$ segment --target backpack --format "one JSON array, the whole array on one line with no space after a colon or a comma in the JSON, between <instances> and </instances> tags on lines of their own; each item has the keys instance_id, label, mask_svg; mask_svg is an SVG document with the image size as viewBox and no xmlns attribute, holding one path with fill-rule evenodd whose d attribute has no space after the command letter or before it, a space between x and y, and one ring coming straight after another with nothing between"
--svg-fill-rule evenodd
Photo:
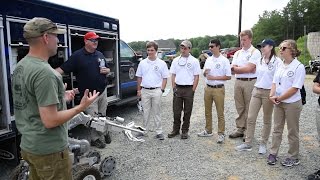
<instances>
[{"instance_id":1,"label":"backpack","mask_svg":"<svg viewBox=\"0 0 320 180\"><path fill-rule=\"evenodd\" d=\"M302 103L302 105L305 105L306 103L306 91L304 86L304 84L300 90L301 97ZM299 66L299 65L303 64L301 62L297 67L296 70Z\"/></svg>"},{"instance_id":2,"label":"backpack","mask_svg":"<svg viewBox=\"0 0 320 180\"><path fill-rule=\"evenodd\" d=\"M302 101L302 105L305 105L306 103L306 91L304 86L304 84L300 90L301 97Z\"/></svg>"}]
</instances>

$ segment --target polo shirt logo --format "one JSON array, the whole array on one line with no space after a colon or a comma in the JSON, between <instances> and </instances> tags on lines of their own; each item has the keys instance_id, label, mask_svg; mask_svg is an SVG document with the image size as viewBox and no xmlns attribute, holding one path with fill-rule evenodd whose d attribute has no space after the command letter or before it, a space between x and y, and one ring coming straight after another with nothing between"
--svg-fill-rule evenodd
<instances>
[{"instance_id":1,"label":"polo shirt logo","mask_svg":"<svg viewBox=\"0 0 320 180\"><path fill-rule=\"evenodd\" d=\"M216 64L215 68L218 69L220 69L221 65L220 64Z\"/></svg>"},{"instance_id":2,"label":"polo shirt logo","mask_svg":"<svg viewBox=\"0 0 320 180\"><path fill-rule=\"evenodd\" d=\"M252 55L248 55L247 57L246 55L246 60L249 61L249 60L251 56Z\"/></svg>"},{"instance_id":3,"label":"polo shirt logo","mask_svg":"<svg viewBox=\"0 0 320 180\"><path fill-rule=\"evenodd\" d=\"M187 67L189 70L192 66L192 64L191 63L187 63Z\"/></svg>"},{"instance_id":4,"label":"polo shirt logo","mask_svg":"<svg viewBox=\"0 0 320 180\"><path fill-rule=\"evenodd\" d=\"M268 67L269 70L271 70L275 67L271 64L269 64Z\"/></svg>"},{"instance_id":5,"label":"polo shirt logo","mask_svg":"<svg viewBox=\"0 0 320 180\"><path fill-rule=\"evenodd\" d=\"M159 71L159 67L158 66L154 66L154 71Z\"/></svg>"},{"instance_id":6,"label":"polo shirt logo","mask_svg":"<svg viewBox=\"0 0 320 180\"><path fill-rule=\"evenodd\" d=\"M294 74L294 72L292 71L288 71L287 75L288 77L292 77Z\"/></svg>"}]
</instances>

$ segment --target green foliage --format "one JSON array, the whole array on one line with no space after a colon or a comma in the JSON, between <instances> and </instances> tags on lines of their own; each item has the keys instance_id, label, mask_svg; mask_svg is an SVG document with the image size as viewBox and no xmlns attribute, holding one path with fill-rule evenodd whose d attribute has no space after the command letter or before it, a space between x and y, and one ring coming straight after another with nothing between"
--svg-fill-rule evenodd
<instances>
[{"instance_id":1,"label":"green foliage","mask_svg":"<svg viewBox=\"0 0 320 180\"><path fill-rule=\"evenodd\" d=\"M221 43L221 48L224 48L233 47L237 46L237 42L238 40L237 36L233 35L229 35L221 36L223 35L219 35L217 36L212 36L198 37L189 39L192 44L193 47L191 52L194 57L198 57L201 53L202 50L204 50L208 49L208 47L210 40L215 39L219 39ZM138 51L145 51L146 49L145 45L146 45L147 42L143 41L135 41L128 43L133 50ZM184 40L176 39L171 39L173 38L167 40L172 40L177 48L175 52L179 52L179 47L180 43Z\"/></svg>"},{"instance_id":2,"label":"green foliage","mask_svg":"<svg viewBox=\"0 0 320 180\"><path fill-rule=\"evenodd\" d=\"M299 48L302 52L299 58L302 62L307 63L310 58L311 60L309 53L304 53L305 42L303 37L309 32L313 32L320 31L320 20L319 16L320 8L320 0L290 0L286 6L281 10L265 11L259 16L259 20L252 28L254 35L252 44L256 45L264 39L269 38L275 40L277 46L284 40L287 39L292 39L297 40ZM192 53L197 53L203 50L208 49L208 45L211 39L215 39L216 38L220 40L222 45L221 48L233 47L237 46L238 38L234 35L224 35L210 36L206 35L208 36L191 38L190 41L192 42L194 50L193 49ZM144 51L146 42L142 41L128 43L132 48L137 51ZM178 39L171 39L177 47L176 51L179 52L179 46L182 40Z\"/></svg>"},{"instance_id":3,"label":"green foliage","mask_svg":"<svg viewBox=\"0 0 320 180\"><path fill-rule=\"evenodd\" d=\"M297 46L298 48L301 52L300 56L298 58L302 64L307 65L309 61L310 60L312 59L310 55L308 50L307 49L306 44L307 36L303 36L305 37L301 37L295 42L297 42Z\"/></svg>"},{"instance_id":4,"label":"green foliage","mask_svg":"<svg viewBox=\"0 0 320 180\"><path fill-rule=\"evenodd\" d=\"M256 44L262 40L266 38L270 38L274 39L277 44L281 43L284 39L293 39L297 40L298 38L303 36L309 32L320 31L320 20L319 16L320 8L320 0L290 0L286 7L285 7L280 11L275 10L270 12L266 11L263 12L262 16L259 16L258 23L254 25L252 29L254 34L254 40L253 44Z\"/></svg>"},{"instance_id":5,"label":"green foliage","mask_svg":"<svg viewBox=\"0 0 320 180\"><path fill-rule=\"evenodd\" d=\"M191 53L193 56L197 58L197 56L198 58L201 53L201 50L198 48L192 48Z\"/></svg>"},{"instance_id":6,"label":"green foliage","mask_svg":"<svg viewBox=\"0 0 320 180\"><path fill-rule=\"evenodd\" d=\"M254 45L258 44L259 43L264 39L265 39L269 38L275 40L276 44L280 44L285 38L283 37L285 36L283 27L282 26L285 20L281 17L281 13L277 11L273 11L269 12L268 11L264 11L263 15L261 16L257 24L254 25L252 29L254 33L253 44Z\"/></svg>"},{"instance_id":7,"label":"green foliage","mask_svg":"<svg viewBox=\"0 0 320 180\"><path fill-rule=\"evenodd\" d=\"M138 51L145 51L146 49L146 45L147 41L136 41L132 42L128 43L128 44L133 50Z\"/></svg>"}]
</instances>

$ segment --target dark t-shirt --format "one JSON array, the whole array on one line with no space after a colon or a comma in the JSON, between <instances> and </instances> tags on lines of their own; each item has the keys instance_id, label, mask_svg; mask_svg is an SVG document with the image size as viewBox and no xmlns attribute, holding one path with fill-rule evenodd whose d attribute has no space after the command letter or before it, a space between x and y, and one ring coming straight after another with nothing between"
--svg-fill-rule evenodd
<instances>
[{"instance_id":1,"label":"dark t-shirt","mask_svg":"<svg viewBox=\"0 0 320 180\"><path fill-rule=\"evenodd\" d=\"M65 73L69 73L72 72L75 74L78 85L78 87L81 97L83 96L85 89L89 89L90 93L94 90L100 91L100 95L105 90L107 83L107 78L105 74L101 74L99 64L100 66L100 61L105 61L105 58L101 52L97 51L93 52L95 53L90 53L85 50L85 47L74 52L66 62L60 67ZM105 63L106 67L108 67L107 63Z\"/></svg>"},{"instance_id":2,"label":"dark t-shirt","mask_svg":"<svg viewBox=\"0 0 320 180\"><path fill-rule=\"evenodd\" d=\"M320 83L320 71L319 71L316 77L313 81L315 83ZM320 106L320 97L319 95L318 102Z\"/></svg>"}]
</instances>

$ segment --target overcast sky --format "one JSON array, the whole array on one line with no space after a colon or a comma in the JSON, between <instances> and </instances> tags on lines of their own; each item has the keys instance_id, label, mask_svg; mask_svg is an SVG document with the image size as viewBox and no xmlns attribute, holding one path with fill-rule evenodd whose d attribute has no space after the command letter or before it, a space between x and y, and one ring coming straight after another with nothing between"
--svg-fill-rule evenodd
<instances>
[{"instance_id":1,"label":"overcast sky","mask_svg":"<svg viewBox=\"0 0 320 180\"><path fill-rule=\"evenodd\" d=\"M208 35L210 36L232 34L236 35L238 31L239 0L163 0L159 1L145 0L45 0L55 3L91 12L116 18L120 20L120 27L121 39L127 42L136 41L143 41L163 39L173 38L178 39L184 39ZM242 29L247 29L252 28L262 14L264 10L282 10L290 0L242 0Z\"/></svg>"}]
</instances>

